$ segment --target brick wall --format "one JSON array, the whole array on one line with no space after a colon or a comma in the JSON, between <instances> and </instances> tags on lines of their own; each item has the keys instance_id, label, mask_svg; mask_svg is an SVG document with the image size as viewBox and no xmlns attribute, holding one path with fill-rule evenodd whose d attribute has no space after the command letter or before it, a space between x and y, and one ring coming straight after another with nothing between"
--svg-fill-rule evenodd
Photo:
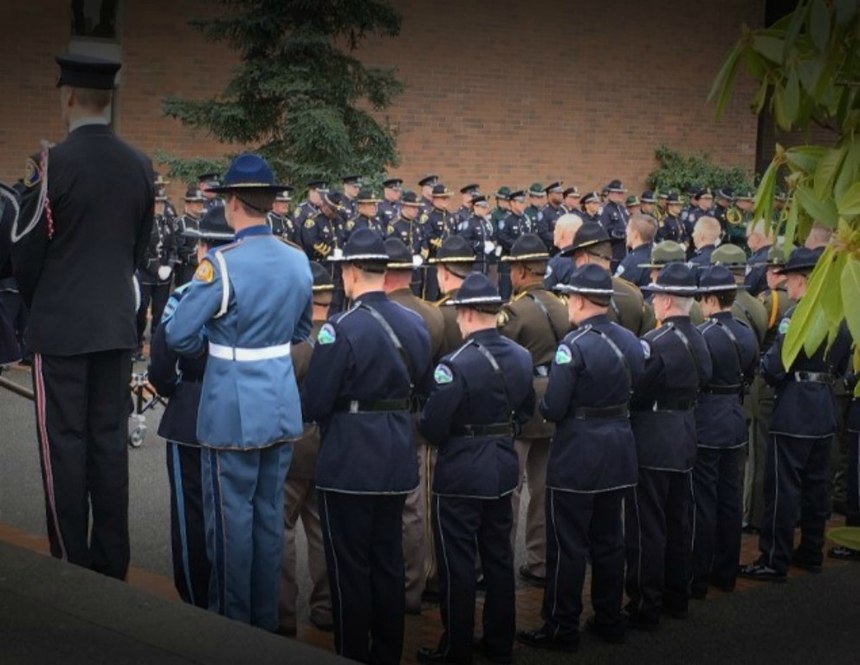
<instances>
[{"instance_id":1,"label":"brick wall","mask_svg":"<svg viewBox=\"0 0 860 665\"><path fill-rule=\"evenodd\" d=\"M712 0L704 3L670 0L657 3L617 0L593 3L564 0L496 0L492 3L449 0L401 0L394 2L403 15L403 30L397 39L369 39L356 54L370 65L395 66L408 89L385 114L398 130L402 162L392 173L404 177L410 186L427 171L438 171L452 188L477 179L488 190L501 184L521 185L558 178L586 190L618 177L638 191L653 165L653 149L663 143L687 152L708 151L718 163L754 168L757 122L747 109L752 87L745 81L719 122L705 99L713 77L743 22L759 26L763 17L763 0ZM204 135L198 135L160 114L160 100L167 94L202 98L222 89L234 59L222 46L206 43L185 21L212 10L199 0L136 2L125 0L121 24L124 69L115 115L118 132L150 154L160 147L183 156L217 156L224 149ZM62 139L52 55L68 48L69 19L53 0L21 2L0 26L0 55L5 68L0 87L0 180L17 179L26 156L37 149L39 138ZM174 198L181 197L182 185L176 182L169 190Z\"/></svg>"}]
</instances>

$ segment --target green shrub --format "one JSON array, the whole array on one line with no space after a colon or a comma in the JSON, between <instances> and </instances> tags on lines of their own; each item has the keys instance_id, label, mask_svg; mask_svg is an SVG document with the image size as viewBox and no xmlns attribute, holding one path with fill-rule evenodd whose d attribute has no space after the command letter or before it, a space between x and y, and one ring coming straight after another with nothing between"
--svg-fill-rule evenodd
<instances>
[{"instance_id":1,"label":"green shrub","mask_svg":"<svg viewBox=\"0 0 860 665\"><path fill-rule=\"evenodd\" d=\"M649 188L663 193L673 189L683 195L690 187L709 187L715 190L726 186L737 192L742 189L754 189L752 174L740 167L724 168L711 162L708 154L685 156L678 151L662 145L655 152L655 157L659 165L648 175L647 182Z\"/></svg>"}]
</instances>

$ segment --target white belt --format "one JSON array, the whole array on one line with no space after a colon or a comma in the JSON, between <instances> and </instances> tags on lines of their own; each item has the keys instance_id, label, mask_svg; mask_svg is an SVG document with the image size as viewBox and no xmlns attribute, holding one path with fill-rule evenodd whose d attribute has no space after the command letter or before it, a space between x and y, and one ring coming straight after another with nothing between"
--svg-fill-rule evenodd
<instances>
[{"instance_id":1,"label":"white belt","mask_svg":"<svg viewBox=\"0 0 860 665\"><path fill-rule=\"evenodd\" d=\"M209 342L209 352L210 356L226 360L245 362L272 359L287 356L290 354L291 347L290 343L266 347L254 348L240 348L221 345Z\"/></svg>"}]
</instances>

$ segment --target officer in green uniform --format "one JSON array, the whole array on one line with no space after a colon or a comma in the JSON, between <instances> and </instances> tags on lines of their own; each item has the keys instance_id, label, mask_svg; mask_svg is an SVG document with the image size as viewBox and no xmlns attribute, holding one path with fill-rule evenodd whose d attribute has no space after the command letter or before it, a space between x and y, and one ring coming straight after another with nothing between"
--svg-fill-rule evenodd
<instances>
[{"instance_id":1,"label":"officer in green uniform","mask_svg":"<svg viewBox=\"0 0 860 665\"><path fill-rule=\"evenodd\" d=\"M649 269L651 282L655 281L661 269L669 263L676 262L685 262L686 258L686 253L683 245L671 240L665 240L652 247L650 262L643 264L638 264L638 268ZM692 323L698 325L704 322L704 317L698 302L693 302L689 315ZM651 308L650 302L651 298L650 293L645 299L645 306Z\"/></svg>"},{"instance_id":2,"label":"officer in green uniform","mask_svg":"<svg viewBox=\"0 0 860 665\"><path fill-rule=\"evenodd\" d=\"M518 483L513 495L514 524L511 536L515 542L523 477L527 478L530 498L527 510L525 528L526 562L518 568L520 577L537 586L544 586L546 579L546 534L544 497L550 440L554 433L554 426L546 421L537 410L537 405L545 392L551 363L556 349L570 328L566 305L561 299L544 287L543 279L549 255L542 240L536 234L524 234L514 242L510 254L502 259L512 265L510 273L514 296L501 310L497 324L501 333L530 351L534 365L535 412L514 441L519 462Z\"/></svg>"},{"instance_id":3,"label":"officer in green uniform","mask_svg":"<svg viewBox=\"0 0 860 665\"><path fill-rule=\"evenodd\" d=\"M494 233L498 233L500 221L505 218L510 211L510 205L508 199L511 189L507 186L501 186L494 194L496 205L491 214L491 220L494 229Z\"/></svg>"}]
</instances>

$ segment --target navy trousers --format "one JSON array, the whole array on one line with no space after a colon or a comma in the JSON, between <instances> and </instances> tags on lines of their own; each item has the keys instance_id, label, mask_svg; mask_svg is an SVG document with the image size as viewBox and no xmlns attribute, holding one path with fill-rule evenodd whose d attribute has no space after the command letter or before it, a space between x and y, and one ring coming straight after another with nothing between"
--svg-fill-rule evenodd
<instances>
[{"instance_id":1,"label":"navy trousers","mask_svg":"<svg viewBox=\"0 0 860 665\"><path fill-rule=\"evenodd\" d=\"M223 615L271 631L278 628L278 605L283 539L283 495L286 476L292 456L292 444L280 444L261 449L237 450L202 449L202 471L204 510L208 556L212 566L209 589L209 609Z\"/></svg>"},{"instance_id":2,"label":"navy trousers","mask_svg":"<svg viewBox=\"0 0 860 665\"><path fill-rule=\"evenodd\" d=\"M336 650L338 654L355 661L377 665L395 665L400 662L403 648L405 603L405 579L402 543L402 514L406 495L365 495L320 491L320 515L331 591Z\"/></svg>"},{"instance_id":3,"label":"navy trousers","mask_svg":"<svg viewBox=\"0 0 860 665\"><path fill-rule=\"evenodd\" d=\"M831 436L816 438L799 438L776 434L772 436L768 446L765 473L765 512L759 546L764 562L778 572L785 573L792 559L795 527L799 511L801 524L801 541L796 553L805 563L822 564L825 525L829 512L828 482Z\"/></svg>"},{"instance_id":4,"label":"navy trousers","mask_svg":"<svg viewBox=\"0 0 860 665\"><path fill-rule=\"evenodd\" d=\"M209 607L208 590L211 570L206 550L206 539L201 476L201 447L185 445L167 441L166 457L170 490L171 530L171 544L175 587L183 601L205 609Z\"/></svg>"},{"instance_id":5,"label":"navy trousers","mask_svg":"<svg viewBox=\"0 0 860 665\"><path fill-rule=\"evenodd\" d=\"M693 522L693 549L691 590L695 593L705 594L710 583L724 589L732 589L735 584L740 554L742 525L739 484L739 466L743 448L722 449L698 447L693 476L694 507Z\"/></svg>"},{"instance_id":6,"label":"navy trousers","mask_svg":"<svg viewBox=\"0 0 860 665\"><path fill-rule=\"evenodd\" d=\"M591 596L595 614L595 621L612 629L623 630L624 620L621 611L624 582L624 545L622 519L622 503L626 489L595 493L574 493L548 488L546 502L547 546L547 581L543 604L543 615L554 636L560 638L578 633L580 616L582 612L582 593L586 572L586 564L590 559L592 567Z\"/></svg>"},{"instance_id":7,"label":"navy trousers","mask_svg":"<svg viewBox=\"0 0 860 665\"><path fill-rule=\"evenodd\" d=\"M661 607L677 611L685 611L688 607L691 560L691 532L692 472L660 471L640 467L638 486L629 491L625 502L626 548L627 568L626 589L629 600L627 611L649 620L658 620Z\"/></svg>"},{"instance_id":8,"label":"navy trousers","mask_svg":"<svg viewBox=\"0 0 860 665\"><path fill-rule=\"evenodd\" d=\"M435 495L433 499L433 519L441 595L440 610L444 631L438 649L447 656L448 662L471 663L473 650L476 583L476 558L479 554L486 587L486 593L483 612L483 643L487 652L500 657L511 657L515 629L515 588L512 548L510 538L513 523L511 499L509 495L494 499L455 498Z\"/></svg>"}]
</instances>

